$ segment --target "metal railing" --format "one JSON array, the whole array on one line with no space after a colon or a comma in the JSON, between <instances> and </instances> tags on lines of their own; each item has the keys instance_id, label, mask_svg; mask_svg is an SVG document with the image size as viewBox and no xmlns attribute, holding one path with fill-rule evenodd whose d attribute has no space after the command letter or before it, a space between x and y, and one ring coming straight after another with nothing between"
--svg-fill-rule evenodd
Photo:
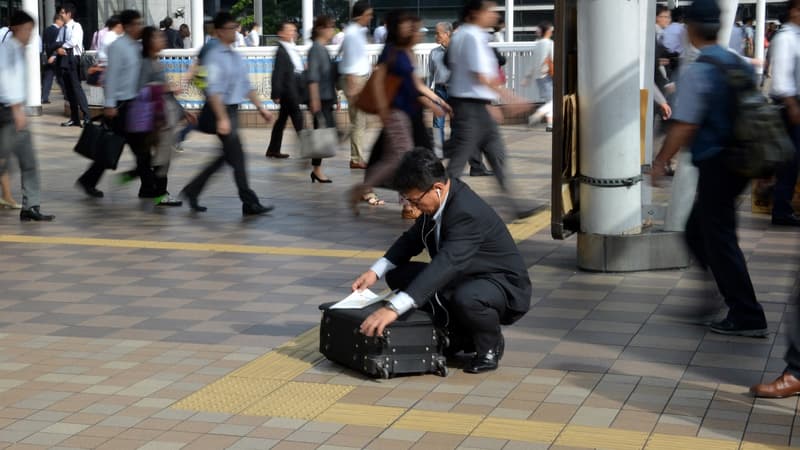
<instances>
[{"instance_id":1,"label":"metal railing","mask_svg":"<svg viewBox=\"0 0 800 450\"><path fill-rule=\"evenodd\" d=\"M506 75L506 87L519 96L535 102L540 100L535 83L522 87L525 75L531 72L531 56L537 42L516 42L514 43L491 43L506 59L506 64L503 68ZM182 88L182 93L177 96L178 101L187 109L200 109L205 101L202 92L196 88L187 75L197 53L196 49L171 49L162 51L160 58L166 69L168 80ZM271 109L279 108L270 100L271 84L271 74L277 47L250 47L237 49L247 61L250 80L264 101L265 106ZM417 59L418 74L426 75L430 52L438 46L434 44L420 44L413 49ZM90 105L103 105L103 89L83 84ZM378 44L367 45L367 53L372 64L376 63L383 46ZM339 46L327 46L331 57L335 57L339 50ZM305 60L309 46L299 46L298 51ZM244 102L240 109L252 109L255 107L249 102ZM341 95L340 102L343 108L347 107L345 98Z\"/></svg>"}]
</instances>

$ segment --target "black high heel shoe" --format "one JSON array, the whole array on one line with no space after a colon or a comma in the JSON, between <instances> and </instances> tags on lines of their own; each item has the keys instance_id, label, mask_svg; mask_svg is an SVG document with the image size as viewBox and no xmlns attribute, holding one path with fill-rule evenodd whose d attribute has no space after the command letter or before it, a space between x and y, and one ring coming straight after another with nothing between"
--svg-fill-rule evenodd
<instances>
[{"instance_id":1,"label":"black high heel shoe","mask_svg":"<svg viewBox=\"0 0 800 450\"><path fill-rule=\"evenodd\" d=\"M314 182L325 183L332 183L332 179L324 179L320 178L313 172L310 173L310 177L313 185Z\"/></svg>"}]
</instances>

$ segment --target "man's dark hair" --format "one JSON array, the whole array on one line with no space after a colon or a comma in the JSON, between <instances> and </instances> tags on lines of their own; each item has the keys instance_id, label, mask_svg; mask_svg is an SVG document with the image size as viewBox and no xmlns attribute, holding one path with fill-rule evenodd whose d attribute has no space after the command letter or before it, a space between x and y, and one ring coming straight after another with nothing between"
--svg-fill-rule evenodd
<instances>
[{"instance_id":1,"label":"man's dark hair","mask_svg":"<svg viewBox=\"0 0 800 450\"><path fill-rule=\"evenodd\" d=\"M685 12L683 8L679 7L674 9L673 9L671 13L671 17L673 22L679 22L683 21Z\"/></svg>"},{"instance_id":2,"label":"man's dark hair","mask_svg":"<svg viewBox=\"0 0 800 450\"><path fill-rule=\"evenodd\" d=\"M9 26L12 27L21 25L29 23L34 23L34 18L24 11L20 9L13 12L9 19Z\"/></svg>"},{"instance_id":3,"label":"man's dark hair","mask_svg":"<svg viewBox=\"0 0 800 450\"><path fill-rule=\"evenodd\" d=\"M285 27L289 25L294 25L296 29L297 28L297 24L289 19L284 19L286 20L281 21L278 26L277 28L277 32L281 32L284 31Z\"/></svg>"},{"instance_id":4,"label":"man's dark hair","mask_svg":"<svg viewBox=\"0 0 800 450\"><path fill-rule=\"evenodd\" d=\"M709 42L717 40L721 27L720 23L689 23L689 26L693 28L699 36L702 39Z\"/></svg>"},{"instance_id":5,"label":"man's dark hair","mask_svg":"<svg viewBox=\"0 0 800 450\"><path fill-rule=\"evenodd\" d=\"M123 10L119 15L120 21L123 26L128 26L132 24L137 20L141 19L141 12L134 10Z\"/></svg>"},{"instance_id":6,"label":"man's dark hair","mask_svg":"<svg viewBox=\"0 0 800 450\"><path fill-rule=\"evenodd\" d=\"M53 22L57 21L58 20L62 20L61 15L60 13L56 12L53 17Z\"/></svg>"},{"instance_id":7,"label":"man's dark hair","mask_svg":"<svg viewBox=\"0 0 800 450\"><path fill-rule=\"evenodd\" d=\"M464 5L461 12L459 17L459 21L466 22L470 20L474 13L478 12L486 8L486 4L491 2L491 0L467 0Z\"/></svg>"},{"instance_id":8,"label":"man's dark hair","mask_svg":"<svg viewBox=\"0 0 800 450\"><path fill-rule=\"evenodd\" d=\"M172 18L168 17L165 17L163 20L163 24L165 28L169 28L172 26L173 22Z\"/></svg>"},{"instance_id":9,"label":"man's dark hair","mask_svg":"<svg viewBox=\"0 0 800 450\"><path fill-rule=\"evenodd\" d=\"M65 3L61 5L60 10L64 11L65 13L69 13L74 18L76 14L77 10L76 6L72 3Z\"/></svg>"},{"instance_id":10,"label":"man's dark hair","mask_svg":"<svg viewBox=\"0 0 800 450\"><path fill-rule=\"evenodd\" d=\"M352 10L352 18L357 18L363 16L368 10L372 9L368 1L364 0L359 0L353 5Z\"/></svg>"},{"instance_id":11,"label":"man's dark hair","mask_svg":"<svg viewBox=\"0 0 800 450\"><path fill-rule=\"evenodd\" d=\"M213 21L215 29L223 29L227 24L232 23L238 23L236 19L230 12L224 11L219 11L214 17Z\"/></svg>"},{"instance_id":12,"label":"man's dark hair","mask_svg":"<svg viewBox=\"0 0 800 450\"><path fill-rule=\"evenodd\" d=\"M121 24L121 20L119 16L117 15L113 15L106 21L105 26L109 29L111 29L115 27L120 24Z\"/></svg>"},{"instance_id":13,"label":"man's dark hair","mask_svg":"<svg viewBox=\"0 0 800 450\"><path fill-rule=\"evenodd\" d=\"M311 34L311 39L315 40L321 35L322 31L329 27L334 27L335 23L334 19L330 16L325 15L321 15L316 18L314 22Z\"/></svg>"},{"instance_id":14,"label":"man's dark hair","mask_svg":"<svg viewBox=\"0 0 800 450\"><path fill-rule=\"evenodd\" d=\"M152 26L148 26L143 28L141 36L142 50L142 56L145 58L149 58L153 55L154 51L153 47L154 41L156 34L162 31Z\"/></svg>"},{"instance_id":15,"label":"man's dark hair","mask_svg":"<svg viewBox=\"0 0 800 450\"><path fill-rule=\"evenodd\" d=\"M413 189L424 191L430 189L433 184L437 182L446 182L448 178L445 168L433 151L425 148L418 147L404 155L396 172L393 185L396 190L401 193L405 193Z\"/></svg>"},{"instance_id":16,"label":"man's dark hair","mask_svg":"<svg viewBox=\"0 0 800 450\"><path fill-rule=\"evenodd\" d=\"M656 16L658 16L667 11L669 11L669 8L665 5L657 5L656 8Z\"/></svg>"},{"instance_id":17,"label":"man's dark hair","mask_svg":"<svg viewBox=\"0 0 800 450\"><path fill-rule=\"evenodd\" d=\"M548 32L553 29L553 25L552 23L547 21L544 21L539 24L539 28L542 36L543 36Z\"/></svg>"}]
</instances>

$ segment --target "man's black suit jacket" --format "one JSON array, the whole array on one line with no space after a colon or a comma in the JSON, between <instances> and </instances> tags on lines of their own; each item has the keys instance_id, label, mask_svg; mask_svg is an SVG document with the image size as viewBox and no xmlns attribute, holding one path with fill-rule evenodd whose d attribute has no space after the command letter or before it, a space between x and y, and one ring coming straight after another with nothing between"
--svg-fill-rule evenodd
<instances>
[{"instance_id":1,"label":"man's black suit jacket","mask_svg":"<svg viewBox=\"0 0 800 450\"><path fill-rule=\"evenodd\" d=\"M55 25L56 24L52 24L46 28L43 34L42 43L43 43L42 47L47 57L53 56L60 45L56 42L59 34L60 28Z\"/></svg>"},{"instance_id":2,"label":"man's black suit jacket","mask_svg":"<svg viewBox=\"0 0 800 450\"><path fill-rule=\"evenodd\" d=\"M437 250L435 225L431 216L423 215L392 246L384 256L396 266L403 265L427 248L431 258L430 264L411 282L406 291L420 307L428 302L436 292L446 292L454 288L464 281L472 279L487 279L500 286L506 295L508 314L500 319L503 324L513 323L529 310L532 287L526 264L506 226L496 212L467 185L458 179L451 179L451 186L441 219L440 242Z\"/></svg>"},{"instance_id":3,"label":"man's black suit jacket","mask_svg":"<svg viewBox=\"0 0 800 450\"><path fill-rule=\"evenodd\" d=\"M277 48L271 79L271 98L274 100L280 99L282 103L293 104L298 105L305 102L304 99L307 87L303 85L303 77L299 74L295 73L294 65L286 49L280 43Z\"/></svg>"}]
</instances>

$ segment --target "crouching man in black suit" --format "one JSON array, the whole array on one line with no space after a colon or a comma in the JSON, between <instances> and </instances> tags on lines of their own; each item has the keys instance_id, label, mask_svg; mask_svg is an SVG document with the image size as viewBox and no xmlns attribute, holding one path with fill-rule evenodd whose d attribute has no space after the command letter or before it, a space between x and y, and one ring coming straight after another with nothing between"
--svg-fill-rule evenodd
<instances>
[{"instance_id":1,"label":"crouching man in black suit","mask_svg":"<svg viewBox=\"0 0 800 450\"><path fill-rule=\"evenodd\" d=\"M532 288L526 265L507 228L495 211L464 183L457 179L449 179L443 166L431 150L415 149L404 157L397 171L395 186L405 199L423 212L411 228L399 238L379 261L353 283L352 290L362 290L374 285L384 274L390 288L400 290L391 302L368 317L361 326L361 332L368 336L381 335L387 326L412 308L433 310L438 325L445 325L453 334L466 337L466 342L453 349L453 338L449 353L474 348L475 355L464 370L469 373L479 373L496 369L505 346L500 326L514 323L529 310ZM411 258L421 253L425 248L431 256L431 263L410 262Z\"/></svg>"}]
</instances>

